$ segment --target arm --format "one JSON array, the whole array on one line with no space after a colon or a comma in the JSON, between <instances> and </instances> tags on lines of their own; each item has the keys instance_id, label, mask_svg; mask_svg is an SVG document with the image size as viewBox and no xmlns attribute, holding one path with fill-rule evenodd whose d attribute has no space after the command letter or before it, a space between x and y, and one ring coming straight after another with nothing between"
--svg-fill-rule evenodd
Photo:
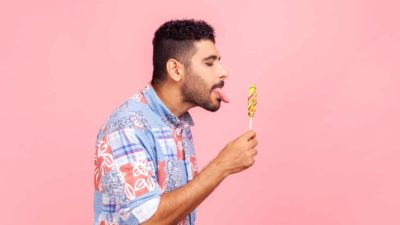
<instances>
[{"instance_id":1,"label":"arm","mask_svg":"<svg viewBox=\"0 0 400 225\"><path fill-rule=\"evenodd\" d=\"M176 224L197 207L219 184L226 176L221 169L220 170L214 161L205 168L191 181L186 185L179 188L173 191L161 195L161 198L159 207L155 214L148 222L143 224L149 225L156 224Z\"/></svg>"},{"instance_id":2,"label":"arm","mask_svg":"<svg viewBox=\"0 0 400 225\"><path fill-rule=\"evenodd\" d=\"M228 144L213 161L212 161L191 181L186 185L175 190L161 195L160 204L156 212L145 225L164 225L176 224L197 207L203 200L209 196L212 192L228 175L239 172L253 165L254 163L254 157L257 153L255 148L257 144L254 131L248 131L243 135Z\"/></svg>"}]
</instances>

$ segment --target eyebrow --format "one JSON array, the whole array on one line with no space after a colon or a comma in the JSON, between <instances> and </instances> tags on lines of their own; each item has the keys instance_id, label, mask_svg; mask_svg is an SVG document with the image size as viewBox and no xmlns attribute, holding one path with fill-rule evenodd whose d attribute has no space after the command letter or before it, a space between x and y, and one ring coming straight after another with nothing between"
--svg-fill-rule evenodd
<instances>
[{"instance_id":1,"label":"eyebrow","mask_svg":"<svg viewBox=\"0 0 400 225\"><path fill-rule=\"evenodd\" d=\"M216 55L211 55L203 59L203 61L214 60L212 61L219 59L217 60L221 60L221 59L220 55L219 57Z\"/></svg>"}]
</instances>

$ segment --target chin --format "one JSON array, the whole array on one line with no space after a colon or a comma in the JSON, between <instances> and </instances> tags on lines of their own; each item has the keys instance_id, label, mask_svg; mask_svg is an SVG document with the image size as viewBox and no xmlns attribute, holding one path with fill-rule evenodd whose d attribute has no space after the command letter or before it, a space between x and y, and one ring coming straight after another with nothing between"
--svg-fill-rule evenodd
<instances>
[{"instance_id":1,"label":"chin","mask_svg":"<svg viewBox=\"0 0 400 225\"><path fill-rule=\"evenodd\" d=\"M211 112L215 112L219 110L220 107L215 107L217 108L203 108Z\"/></svg>"},{"instance_id":2,"label":"chin","mask_svg":"<svg viewBox=\"0 0 400 225\"><path fill-rule=\"evenodd\" d=\"M221 100L217 100L217 102L216 103L212 103L204 107L203 108L209 111L214 112L218 111L220 109L221 105Z\"/></svg>"},{"instance_id":3,"label":"chin","mask_svg":"<svg viewBox=\"0 0 400 225\"><path fill-rule=\"evenodd\" d=\"M208 111L214 112L218 111L221 106L221 99L217 98L215 98L211 97L208 101L202 101L200 104L200 102L196 105Z\"/></svg>"}]
</instances>

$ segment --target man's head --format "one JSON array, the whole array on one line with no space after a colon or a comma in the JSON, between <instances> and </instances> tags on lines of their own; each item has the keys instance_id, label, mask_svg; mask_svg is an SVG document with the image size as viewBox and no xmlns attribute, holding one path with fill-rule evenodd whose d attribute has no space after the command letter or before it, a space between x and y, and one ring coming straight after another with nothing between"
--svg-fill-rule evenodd
<instances>
[{"instance_id":1,"label":"man's head","mask_svg":"<svg viewBox=\"0 0 400 225\"><path fill-rule=\"evenodd\" d=\"M160 86L166 83L172 84L179 88L181 92L183 102L198 106L211 111L215 111L219 109L221 100L228 101L222 90L227 73L220 63L220 56L215 46L215 38L214 29L204 21L188 20L173 20L165 23L156 31L153 41L153 76L151 84Z\"/></svg>"}]
</instances>

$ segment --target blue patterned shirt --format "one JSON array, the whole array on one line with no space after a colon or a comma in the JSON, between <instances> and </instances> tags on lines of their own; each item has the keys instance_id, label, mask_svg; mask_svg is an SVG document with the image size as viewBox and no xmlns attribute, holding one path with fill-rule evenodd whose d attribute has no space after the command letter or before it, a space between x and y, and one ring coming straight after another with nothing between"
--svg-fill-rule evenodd
<instances>
[{"instance_id":1,"label":"blue patterned shirt","mask_svg":"<svg viewBox=\"0 0 400 225\"><path fill-rule=\"evenodd\" d=\"M194 125L190 114L187 112L179 118L172 114L159 98L153 87L149 84L129 99L112 113L105 124L101 128L97 137L95 159L94 225L106 225L126 224L133 225L140 224L148 220L156 211L159 205L161 195L165 192L169 192L186 184L196 176L198 172L194 147L190 127ZM194 210L178 224L181 225L194 225L196 214Z\"/></svg>"}]
</instances>

